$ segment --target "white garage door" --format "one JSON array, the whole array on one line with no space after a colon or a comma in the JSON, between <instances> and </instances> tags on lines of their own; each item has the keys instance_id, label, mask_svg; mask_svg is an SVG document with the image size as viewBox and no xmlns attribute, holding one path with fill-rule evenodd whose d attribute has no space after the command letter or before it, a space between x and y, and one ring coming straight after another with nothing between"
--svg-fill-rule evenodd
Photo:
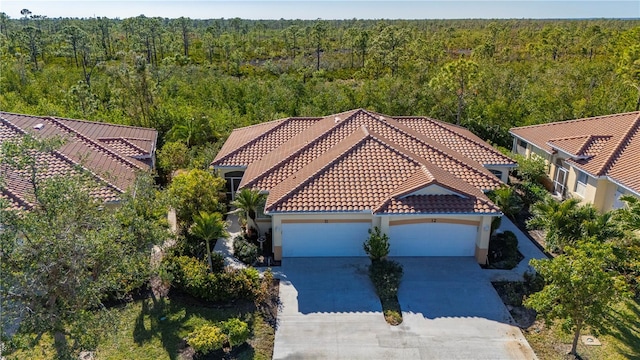
<instances>
[{"instance_id":1,"label":"white garage door","mask_svg":"<svg viewBox=\"0 0 640 360\"><path fill-rule=\"evenodd\" d=\"M477 226L472 225L441 223L419 223L417 224L407 224L390 226L389 236L390 240L390 256L473 256L475 252L475 243L477 231Z\"/></svg>"},{"instance_id":2,"label":"white garage door","mask_svg":"<svg viewBox=\"0 0 640 360\"><path fill-rule=\"evenodd\" d=\"M344 223L333 223L286 223L282 224L282 245L283 257L317 257L366 256L363 247L363 243L368 237L368 230L371 224L370 222Z\"/></svg>"}]
</instances>

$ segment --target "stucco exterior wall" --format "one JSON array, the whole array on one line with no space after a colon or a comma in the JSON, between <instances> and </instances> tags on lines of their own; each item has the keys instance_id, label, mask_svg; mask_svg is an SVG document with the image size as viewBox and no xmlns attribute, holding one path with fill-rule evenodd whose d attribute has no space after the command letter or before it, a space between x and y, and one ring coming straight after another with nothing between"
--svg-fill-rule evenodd
<instances>
[{"instance_id":1,"label":"stucco exterior wall","mask_svg":"<svg viewBox=\"0 0 640 360\"><path fill-rule=\"evenodd\" d=\"M584 193L583 195L576 193L577 170L568 165L568 172L565 186L567 195L581 200L581 204L591 203L600 212L605 212L611 210L614 205L616 193L618 186L614 183L607 179L603 178L598 179L588 175ZM548 164L548 175L551 180L555 180L555 175L557 166L556 161L559 159L566 160L566 157L561 152L550 156L548 154L545 158ZM532 154L542 155L546 153L534 146L528 144L526 153L528 157ZM514 148L516 147L515 139L514 141Z\"/></svg>"}]
</instances>

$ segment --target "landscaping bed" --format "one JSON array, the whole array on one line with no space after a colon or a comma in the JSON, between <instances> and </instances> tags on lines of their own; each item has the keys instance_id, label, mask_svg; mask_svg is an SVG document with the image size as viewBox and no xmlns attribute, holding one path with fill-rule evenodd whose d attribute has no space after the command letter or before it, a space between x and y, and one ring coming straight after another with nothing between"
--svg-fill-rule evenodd
<instances>
[{"instance_id":1,"label":"landscaping bed","mask_svg":"<svg viewBox=\"0 0 640 360\"><path fill-rule=\"evenodd\" d=\"M169 299L147 299L135 301L114 309L102 319L107 325L103 329L95 353L95 359L125 359L152 360L175 359L185 360L192 359L220 359L222 354L228 359L270 359L272 355L275 330L258 309L250 302L237 302L231 305L222 306L200 301L188 296L176 294ZM196 355L194 351L187 346L184 339L195 327L208 323L215 323L234 317L241 318L249 324L251 335L246 344L238 347L228 354L213 352L205 357ZM16 344L23 346L6 355L6 359L50 359L56 357L53 339L46 334L33 346L27 346L36 336L24 336L15 340Z\"/></svg>"}]
</instances>

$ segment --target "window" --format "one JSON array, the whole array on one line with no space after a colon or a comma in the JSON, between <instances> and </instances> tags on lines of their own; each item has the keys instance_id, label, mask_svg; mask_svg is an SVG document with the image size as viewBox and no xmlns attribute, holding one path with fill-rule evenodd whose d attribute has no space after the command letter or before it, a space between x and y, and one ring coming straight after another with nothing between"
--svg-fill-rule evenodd
<instances>
[{"instance_id":1,"label":"window","mask_svg":"<svg viewBox=\"0 0 640 360\"><path fill-rule=\"evenodd\" d=\"M515 151L517 153L521 155L525 155L526 153L527 148L528 144L527 142L521 139L518 139L517 144Z\"/></svg>"},{"instance_id":2,"label":"window","mask_svg":"<svg viewBox=\"0 0 640 360\"><path fill-rule=\"evenodd\" d=\"M587 174L584 172L577 170L577 178L575 188L575 193L576 193L581 196L584 196L587 182Z\"/></svg>"}]
</instances>

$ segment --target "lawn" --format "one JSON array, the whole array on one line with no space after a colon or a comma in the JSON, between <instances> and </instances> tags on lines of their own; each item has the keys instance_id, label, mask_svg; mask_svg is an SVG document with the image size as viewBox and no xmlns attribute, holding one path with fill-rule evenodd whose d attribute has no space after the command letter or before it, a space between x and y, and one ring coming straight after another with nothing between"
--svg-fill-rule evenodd
<instances>
[{"instance_id":1,"label":"lawn","mask_svg":"<svg viewBox=\"0 0 640 360\"><path fill-rule=\"evenodd\" d=\"M273 350L274 330L251 304L229 307L216 308L184 298L177 297L170 300L158 300L146 299L130 303L120 308L113 309L111 326L100 339L95 354L96 359L110 359L169 360L189 359L188 352L181 353L185 346L183 339L197 326L207 323L215 323L233 317L238 317L249 324L251 331L251 337L247 345L241 347L238 352L234 352L231 359L271 359ZM19 349L7 355L7 359L50 359L55 357L51 336L43 336L37 346L29 349Z\"/></svg>"},{"instance_id":2,"label":"lawn","mask_svg":"<svg viewBox=\"0 0 640 360\"><path fill-rule=\"evenodd\" d=\"M610 310L604 322L607 327L606 332L595 336L601 342L602 346L586 346L579 340L578 353L583 360L595 360L640 359L640 305L632 301L628 301ZM538 321L522 332L540 360L565 360L574 358L566 355L571 347L572 336L563 332L560 323L556 323L551 327L545 326L543 322ZM580 335L596 335L585 329Z\"/></svg>"}]
</instances>

